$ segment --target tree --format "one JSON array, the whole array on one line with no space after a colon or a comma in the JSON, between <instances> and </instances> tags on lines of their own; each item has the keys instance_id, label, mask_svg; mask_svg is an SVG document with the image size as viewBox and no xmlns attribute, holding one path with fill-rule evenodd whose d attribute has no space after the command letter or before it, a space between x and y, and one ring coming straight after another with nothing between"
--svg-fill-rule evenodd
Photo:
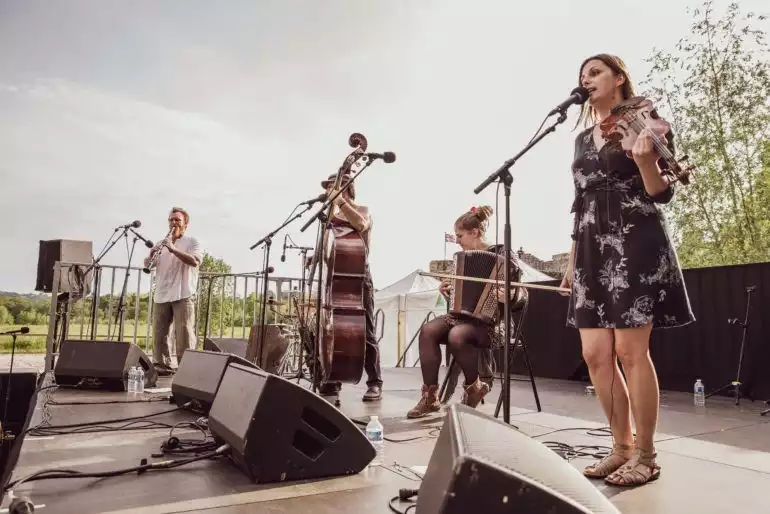
<instances>
[{"instance_id":1,"label":"tree","mask_svg":"<svg viewBox=\"0 0 770 514\"><path fill-rule=\"evenodd\" d=\"M5 305L0 305L0 325L14 325L14 318L6 307Z\"/></svg>"},{"instance_id":2,"label":"tree","mask_svg":"<svg viewBox=\"0 0 770 514\"><path fill-rule=\"evenodd\" d=\"M232 273L232 267L222 259L212 257L209 253L205 253L200 268L199 288L197 293L200 299L199 326L201 333L204 329L206 319L208 316L210 326L219 326L220 318L223 325L232 320L233 310L232 305L233 277L223 277L219 275ZM224 303L221 299L224 290ZM212 314L209 318L209 310Z\"/></svg>"},{"instance_id":3,"label":"tree","mask_svg":"<svg viewBox=\"0 0 770 514\"><path fill-rule=\"evenodd\" d=\"M660 105L661 114L671 121L679 154L686 153L697 168L690 185L678 187L678 198L669 208L680 259L684 267L693 267L737 264L770 260L770 64L765 32L751 24L765 24L767 18L750 13L741 17L737 3L730 4L722 18L715 18L711 1L707 1L699 8L694 10L690 36L679 41L674 51L654 50L650 58L651 69L644 83L650 89L644 93Z\"/></svg>"}]
</instances>

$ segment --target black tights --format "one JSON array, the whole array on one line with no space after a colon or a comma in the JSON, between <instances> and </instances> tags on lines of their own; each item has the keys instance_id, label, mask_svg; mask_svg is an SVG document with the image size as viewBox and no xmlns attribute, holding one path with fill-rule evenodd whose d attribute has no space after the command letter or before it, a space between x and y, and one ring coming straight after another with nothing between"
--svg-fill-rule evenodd
<instances>
[{"instance_id":1,"label":"black tights","mask_svg":"<svg viewBox=\"0 0 770 514\"><path fill-rule=\"evenodd\" d=\"M423 381L425 385L438 385L438 379L441 357L440 344L446 344L447 348L461 368L465 377L465 385L471 385L478 377L478 346L487 346L489 342L488 328L482 325L473 323L460 323L453 327L441 319L437 318L424 325L421 330L419 338L419 350Z\"/></svg>"}]
</instances>

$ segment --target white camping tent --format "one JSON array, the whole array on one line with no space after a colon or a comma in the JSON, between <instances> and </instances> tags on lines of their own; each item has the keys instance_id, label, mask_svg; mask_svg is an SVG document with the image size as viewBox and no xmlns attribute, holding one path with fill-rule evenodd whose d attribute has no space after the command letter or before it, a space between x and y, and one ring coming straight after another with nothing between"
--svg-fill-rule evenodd
<instances>
[{"instance_id":1,"label":"white camping tent","mask_svg":"<svg viewBox=\"0 0 770 514\"><path fill-rule=\"evenodd\" d=\"M447 311L443 296L438 291L440 280L418 274L422 271L418 269L387 287L375 293L375 311L381 310L384 317L383 335L380 344L380 360L383 367L395 367L399 358L411 340L418 332L423 320L431 312L439 316ZM410 366L415 363L419 354L416 339L409 349L403 365ZM380 329L378 324L378 336Z\"/></svg>"},{"instance_id":2,"label":"white camping tent","mask_svg":"<svg viewBox=\"0 0 770 514\"><path fill-rule=\"evenodd\" d=\"M419 354L416 336L425 318L432 312L436 317L446 313L446 303L438 288L441 281L436 278L420 275L421 270L417 269L388 287L375 292L375 311L381 310L384 317L383 335L380 344L380 358L382 367L394 367L405 350L406 354L402 366L411 366L417 361ZM518 264L522 270L522 282L530 283L554 280L551 277L539 271L519 259Z\"/></svg>"},{"instance_id":3,"label":"white camping tent","mask_svg":"<svg viewBox=\"0 0 770 514\"><path fill-rule=\"evenodd\" d=\"M522 277L521 282L526 283L530 283L545 282L554 280L554 278L539 271L525 262L519 259L515 260L522 271Z\"/></svg>"}]
</instances>

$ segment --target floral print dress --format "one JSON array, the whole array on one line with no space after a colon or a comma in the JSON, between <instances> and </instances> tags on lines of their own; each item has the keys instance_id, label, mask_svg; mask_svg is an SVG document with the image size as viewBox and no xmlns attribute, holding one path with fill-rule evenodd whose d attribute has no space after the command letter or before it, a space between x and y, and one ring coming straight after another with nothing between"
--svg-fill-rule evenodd
<instances>
[{"instance_id":1,"label":"floral print dress","mask_svg":"<svg viewBox=\"0 0 770 514\"><path fill-rule=\"evenodd\" d=\"M674 185L654 197L646 193L638 167L617 142L608 142L597 149L593 127L578 134L575 144L575 155L572 167L575 195L572 211L574 215L572 238L575 242L575 259L567 325L579 328L633 328L653 323L653 328L667 328L685 325L694 319L678 260L667 230L665 217L658 204L668 203L674 195ZM674 152L672 136L668 134L669 148Z\"/></svg>"}]
</instances>

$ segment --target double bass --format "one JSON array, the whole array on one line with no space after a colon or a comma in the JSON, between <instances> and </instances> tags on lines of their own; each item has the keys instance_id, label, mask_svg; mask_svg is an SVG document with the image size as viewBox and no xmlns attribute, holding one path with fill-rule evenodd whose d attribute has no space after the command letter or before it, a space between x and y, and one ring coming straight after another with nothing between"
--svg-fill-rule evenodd
<instances>
[{"instance_id":1,"label":"double bass","mask_svg":"<svg viewBox=\"0 0 770 514\"><path fill-rule=\"evenodd\" d=\"M316 268L320 265L326 270L325 276L321 275L320 307L315 330L320 324L320 336L314 333L318 346L315 356L320 367L320 375L314 373L315 382L337 382L358 383L363 375L366 346L366 313L364 301L364 284L368 268L368 255L367 242L363 236L342 220L332 218L333 204L326 213L326 220L320 222L316 249L324 248L321 256L317 250L313 255L309 283L312 283ZM366 138L362 134L354 133L349 138L349 145L355 149L346 157L337 174L334 189L340 188L343 177L350 177L352 168L365 153L368 145Z\"/></svg>"}]
</instances>

